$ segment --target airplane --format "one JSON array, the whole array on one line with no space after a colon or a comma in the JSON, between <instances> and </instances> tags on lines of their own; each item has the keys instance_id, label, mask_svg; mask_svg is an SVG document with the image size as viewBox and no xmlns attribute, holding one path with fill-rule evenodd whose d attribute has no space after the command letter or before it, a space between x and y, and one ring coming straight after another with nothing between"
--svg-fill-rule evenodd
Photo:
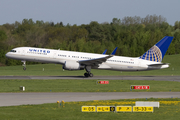
<instances>
[{"instance_id":1,"label":"airplane","mask_svg":"<svg viewBox=\"0 0 180 120\"><path fill-rule=\"evenodd\" d=\"M163 38L140 57L131 57L115 56L115 55L117 48L117 46L114 50L110 55L106 55L106 50L101 54L88 53L71 51L59 50L41 48L29 47L18 47L11 50L10 52L6 53L6 57L12 59L21 60L22 63L23 61L23 69L26 70L26 61L42 62L59 64L63 65L63 69L68 70L87 70L84 74L85 77L93 77L93 74L91 73L91 69L102 69L107 70L128 71L138 71L153 70L166 68L170 67L168 63L163 63L161 62L167 50L173 39L174 38L170 36L166 36Z\"/></svg>"}]
</instances>

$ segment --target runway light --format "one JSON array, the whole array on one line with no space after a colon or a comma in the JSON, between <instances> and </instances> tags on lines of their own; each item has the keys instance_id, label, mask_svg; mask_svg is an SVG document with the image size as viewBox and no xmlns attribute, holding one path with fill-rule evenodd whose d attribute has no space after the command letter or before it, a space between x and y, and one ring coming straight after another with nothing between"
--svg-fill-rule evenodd
<instances>
[{"instance_id":1,"label":"runway light","mask_svg":"<svg viewBox=\"0 0 180 120\"><path fill-rule=\"evenodd\" d=\"M65 103L63 99L61 102L63 107L65 107Z\"/></svg>"},{"instance_id":2,"label":"runway light","mask_svg":"<svg viewBox=\"0 0 180 120\"><path fill-rule=\"evenodd\" d=\"M59 109L60 106L59 101L57 101L58 107Z\"/></svg>"}]
</instances>

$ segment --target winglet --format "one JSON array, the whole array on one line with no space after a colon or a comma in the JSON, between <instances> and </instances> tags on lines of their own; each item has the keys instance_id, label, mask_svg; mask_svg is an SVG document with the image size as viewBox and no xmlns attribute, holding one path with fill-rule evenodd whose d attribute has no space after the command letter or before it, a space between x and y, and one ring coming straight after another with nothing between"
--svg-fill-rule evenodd
<instances>
[{"instance_id":1,"label":"winglet","mask_svg":"<svg viewBox=\"0 0 180 120\"><path fill-rule=\"evenodd\" d=\"M109 55L115 55L117 48L117 46L112 53Z\"/></svg>"},{"instance_id":2,"label":"winglet","mask_svg":"<svg viewBox=\"0 0 180 120\"><path fill-rule=\"evenodd\" d=\"M105 49L105 51L101 54L105 55L107 51L107 49Z\"/></svg>"}]
</instances>

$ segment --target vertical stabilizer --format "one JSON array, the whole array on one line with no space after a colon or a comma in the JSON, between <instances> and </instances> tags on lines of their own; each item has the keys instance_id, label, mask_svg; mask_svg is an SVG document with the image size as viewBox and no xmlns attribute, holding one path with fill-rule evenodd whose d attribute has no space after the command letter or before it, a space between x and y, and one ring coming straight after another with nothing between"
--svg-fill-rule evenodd
<instances>
[{"instance_id":1,"label":"vertical stabilizer","mask_svg":"<svg viewBox=\"0 0 180 120\"><path fill-rule=\"evenodd\" d=\"M173 37L167 36L166 36L162 39L152 47L145 53L141 56L140 55L139 59L149 60L150 61L161 62L168 48L172 41Z\"/></svg>"}]
</instances>

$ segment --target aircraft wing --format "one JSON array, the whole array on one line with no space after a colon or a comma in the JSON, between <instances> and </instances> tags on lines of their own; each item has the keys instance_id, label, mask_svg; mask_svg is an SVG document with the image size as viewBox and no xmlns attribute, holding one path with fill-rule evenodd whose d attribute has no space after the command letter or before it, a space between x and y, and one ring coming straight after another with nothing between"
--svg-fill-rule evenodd
<instances>
[{"instance_id":1,"label":"aircraft wing","mask_svg":"<svg viewBox=\"0 0 180 120\"><path fill-rule=\"evenodd\" d=\"M106 62L107 59L112 57L114 56L110 55L108 56L99 58L87 60L84 60L78 61L81 65L85 65L94 66L98 66L98 64L100 64L104 62Z\"/></svg>"}]
</instances>

